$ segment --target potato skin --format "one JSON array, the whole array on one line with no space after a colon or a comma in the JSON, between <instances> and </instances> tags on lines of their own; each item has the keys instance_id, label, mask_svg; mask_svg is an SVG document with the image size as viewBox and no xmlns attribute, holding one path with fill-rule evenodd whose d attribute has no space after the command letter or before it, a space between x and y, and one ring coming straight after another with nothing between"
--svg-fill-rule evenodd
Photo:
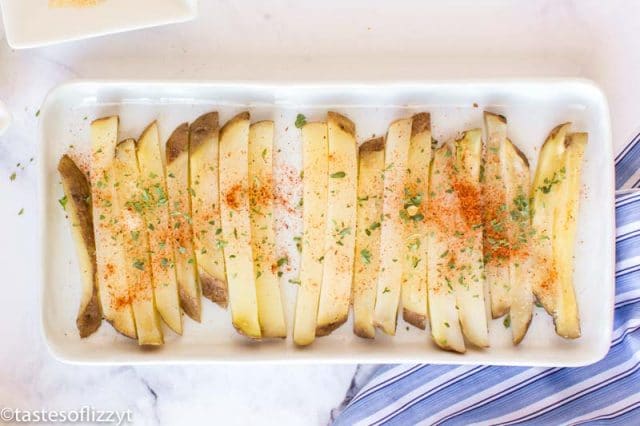
<instances>
[{"instance_id":1,"label":"potato skin","mask_svg":"<svg viewBox=\"0 0 640 426\"><path fill-rule=\"evenodd\" d=\"M227 309L228 303L228 294L226 282L212 277L204 271L200 270L200 279L202 290L202 295L222 307Z\"/></svg>"},{"instance_id":2,"label":"potato skin","mask_svg":"<svg viewBox=\"0 0 640 426\"><path fill-rule=\"evenodd\" d=\"M316 336L319 337L326 336L330 334L335 330L338 328L347 321L347 316L344 317L339 319L326 325L317 327L316 330Z\"/></svg>"},{"instance_id":3,"label":"potato skin","mask_svg":"<svg viewBox=\"0 0 640 426\"><path fill-rule=\"evenodd\" d=\"M218 120L218 112L215 111L204 114L199 117L191 124L189 129L190 135L190 147L191 151L195 151L207 141L219 129Z\"/></svg>"},{"instance_id":4,"label":"potato skin","mask_svg":"<svg viewBox=\"0 0 640 426\"><path fill-rule=\"evenodd\" d=\"M83 241L83 245L91 262L92 276L92 294L86 305L80 307L76 320L76 324L81 338L87 337L96 331L101 326L102 314L101 307L98 299L96 255L95 239L93 228L92 206L90 201L91 189L87 178L70 157L66 154L59 160L58 169L64 183L66 196L68 197L68 202L72 203L75 216L72 220L77 221Z\"/></svg>"},{"instance_id":5,"label":"potato skin","mask_svg":"<svg viewBox=\"0 0 640 426\"><path fill-rule=\"evenodd\" d=\"M167 165L171 163L176 159L183 153L187 153L189 146L189 125L185 122L178 126L173 132L168 140L166 147L166 157Z\"/></svg>"},{"instance_id":6,"label":"potato skin","mask_svg":"<svg viewBox=\"0 0 640 426\"><path fill-rule=\"evenodd\" d=\"M426 316L403 308L403 319L408 323L416 327L424 330L426 327Z\"/></svg>"},{"instance_id":7,"label":"potato skin","mask_svg":"<svg viewBox=\"0 0 640 426\"><path fill-rule=\"evenodd\" d=\"M198 322L202 321L201 318L200 306L197 300L194 300L182 287L178 287L180 303L181 307L186 314L191 318Z\"/></svg>"},{"instance_id":8,"label":"potato skin","mask_svg":"<svg viewBox=\"0 0 640 426\"><path fill-rule=\"evenodd\" d=\"M246 111L245 111L238 114L227 122L220 130L219 137L219 139L222 139L224 135L228 130L229 129L233 127L239 122L250 119L250 113Z\"/></svg>"},{"instance_id":9,"label":"potato skin","mask_svg":"<svg viewBox=\"0 0 640 426\"><path fill-rule=\"evenodd\" d=\"M366 141L360 146L359 151L360 153L367 152L375 152L384 150L385 145L385 141L383 137L376 137L378 138L373 138Z\"/></svg>"},{"instance_id":10,"label":"potato skin","mask_svg":"<svg viewBox=\"0 0 640 426\"><path fill-rule=\"evenodd\" d=\"M355 123L348 118L340 114L335 112L330 111L327 113L328 121L334 120L338 125L340 129L349 134L355 136Z\"/></svg>"},{"instance_id":11,"label":"potato skin","mask_svg":"<svg viewBox=\"0 0 640 426\"><path fill-rule=\"evenodd\" d=\"M431 125L430 114L426 112L415 114L412 118L412 124L411 135L412 137L425 132L431 130Z\"/></svg>"}]
</instances>

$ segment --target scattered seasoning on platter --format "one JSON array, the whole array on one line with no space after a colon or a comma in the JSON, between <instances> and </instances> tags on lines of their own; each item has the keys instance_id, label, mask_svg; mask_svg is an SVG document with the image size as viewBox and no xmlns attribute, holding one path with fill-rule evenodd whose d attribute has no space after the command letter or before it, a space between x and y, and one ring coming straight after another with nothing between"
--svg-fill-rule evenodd
<instances>
[{"instance_id":1,"label":"scattered seasoning on platter","mask_svg":"<svg viewBox=\"0 0 640 426\"><path fill-rule=\"evenodd\" d=\"M226 203L231 209L236 210L240 208L241 198L243 195L244 189L242 185L238 183L231 187L224 197Z\"/></svg>"},{"instance_id":2,"label":"scattered seasoning on platter","mask_svg":"<svg viewBox=\"0 0 640 426\"><path fill-rule=\"evenodd\" d=\"M508 208L505 202L506 198L506 191L504 186L504 182L500 179L486 179L486 175L482 187L482 200L483 204L482 215L482 223L484 223L484 235L483 254L485 263L500 266L509 259L508 236L505 225L508 219ZM493 150L486 151L484 170L495 170L499 165L499 154Z\"/></svg>"}]
</instances>

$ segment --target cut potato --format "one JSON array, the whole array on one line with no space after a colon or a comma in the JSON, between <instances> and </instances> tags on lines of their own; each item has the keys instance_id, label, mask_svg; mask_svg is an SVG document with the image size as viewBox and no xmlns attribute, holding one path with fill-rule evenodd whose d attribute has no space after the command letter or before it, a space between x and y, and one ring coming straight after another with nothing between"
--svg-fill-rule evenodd
<instances>
[{"instance_id":1,"label":"cut potato","mask_svg":"<svg viewBox=\"0 0 640 426\"><path fill-rule=\"evenodd\" d=\"M429 171L432 155L430 117L429 113L420 113L413 116L408 158L408 163L404 199L404 207L410 220L405 221L406 229L406 245L407 249L405 257L401 294L403 310L403 320L421 329L425 329L427 316L427 231L425 219L427 215L428 201L428 185Z\"/></svg>"},{"instance_id":2,"label":"cut potato","mask_svg":"<svg viewBox=\"0 0 640 426\"><path fill-rule=\"evenodd\" d=\"M536 274L532 288L536 297L550 315L555 315L556 307L556 296L559 284L557 266L554 260L554 227L556 207L560 201L561 183L566 176L566 166L564 162L565 138L571 123L565 123L554 128L545 142L540 152L531 195L532 203L532 224L535 234L531 252L534 258Z\"/></svg>"},{"instance_id":3,"label":"cut potato","mask_svg":"<svg viewBox=\"0 0 640 426\"><path fill-rule=\"evenodd\" d=\"M170 225L169 208L165 178L165 172L162 160L157 124L153 122L144 130L137 143L137 156L142 190L145 194L147 200L141 204L144 208L143 213L146 224L150 250L152 254L150 260L156 308L167 325L178 334L182 334L182 317L176 277L174 249L174 241Z\"/></svg>"},{"instance_id":4,"label":"cut potato","mask_svg":"<svg viewBox=\"0 0 640 426\"><path fill-rule=\"evenodd\" d=\"M505 117L485 111L484 119L487 136L484 157L484 166L482 190L483 204L483 227L484 231L483 248L486 281L490 296L492 318L497 318L509 312L510 294L509 259L508 236L504 224L508 222L507 199L504 174L505 154L505 146L507 142L507 122Z\"/></svg>"},{"instance_id":5,"label":"cut potato","mask_svg":"<svg viewBox=\"0 0 640 426\"><path fill-rule=\"evenodd\" d=\"M556 310L554 320L557 334L566 338L577 338L581 335L578 309L573 281L573 264L575 248L576 225L579 208L580 186L580 180L583 163L584 153L588 137L587 133L572 133L567 136L565 144L566 149L564 161L564 169L567 177L559 183L561 200L556 215L554 242L554 250L558 272L558 288L556 292Z\"/></svg>"},{"instance_id":6,"label":"cut potato","mask_svg":"<svg viewBox=\"0 0 640 426\"><path fill-rule=\"evenodd\" d=\"M128 285L139 344L144 345L163 345L163 335L161 330L160 317L155 308L152 279L152 269L150 265L149 249L145 221L142 216L143 208L141 207L147 198L140 181L134 139L128 139L117 144L114 165L114 173L117 201L121 208L120 222L122 242L125 250L125 279Z\"/></svg>"},{"instance_id":7,"label":"cut potato","mask_svg":"<svg viewBox=\"0 0 640 426\"><path fill-rule=\"evenodd\" d=\"M119 225L120 209L115 194L115 179L112 171L118 134L119 119L116 115L92 121L90 132L92 149L91 174L92 204L96 254L97 278L99 290L100 302L104 317L116 330L126 336L133 338L137 337L128 286L125 277L125 255Z\"/></svg>"},{"instance_id":8,"label":"cut potato","mask_svg":"<svg viewBox=\"0 0 640 426\"><path fill-rule=\"evenodd\" d=\"M412 132L412 119L403 119L393 122L389 127L386 139L385 146L384 188L383 201L383 220L381 225L380 248L380 270L378 278L374 316L374 325L390 335L395 335L397 321L397 313L400 297L404 260L406 251L405 230L405 222L415 220L416 216L410 217L404 206L405 194L405 184L407 176L409 146Z\"/></svg>"},{"instance_id":9,"label":"cut potato","mask_svg":"<svg viewBox=\"0 0 640 426\"><path fill-rule=\"evenodd\" d=\"M380 261L380 231L382 219L382 214L384 155L384 138L380 137L366 141L359 147L359 167L357 201L357 220L354 268L353 293L354 332L357 336L365 338L375 338L375 329L373 323L373 318Z\"/></svg>"},{"instance_id":10,"label":"cut potato","mask_svg":"<svg viewBox=\"0 0 640 426\"><path fill-rule=\"evenodd\" d=\"M181 307L185 313L195 321L200 322L201 318L201 292L197 272L196 260L193 245L193 232L191 214L189 176L189 123L183 123L174 130L166 143L167 187L172 234L174 242L174 249L176 276Z\"/></svg>"},{"instance_id":11,"label":"cut potato","mask_svg":"<svg viewBox=\"0 0 640 426\"><path fill-rule=\"evenodd\" d=\"M273 149L274 125L272 121L261 121L251 125L249 131L249 199L251 226L251 237L256 281L255 282L261 331L263 337L287 337L287 332L282 297L279 280L276 274L277 268L275 225L274 220L274 204Z\"/></svg>"},{"instance_id":12,"label":"cut potato","mask_svg":"<svg viewBox=\"0 0 640 426\"><path fill-rule=\"evenodd\" d=\"M251 239L251 228L248 193L249 175L248 164L249 166L248 150L250 114L244 111L231 119L220 131L220 169L219 167L221 208L222 234L217 237L216 244L223 249L226 267L229 299L233 325L238 332L252 338L262 337L259 319Z\"/></svg>"},{"instance_id":13,"label":"cut potato","mask_svg":"<svg viewBox=\"0 0 640 426\"><path fill-rule=\"evenodd\" d=\"M192 214L194 238L194 245L200 282L203 296L226 308L228 300L223 251L215 244L216 236L222 232L220 215L218 173L219 154L218 137L219 128L217 112L210 112L199 117L190 126L189 156Z\"/></svg>"},{"instance_id":14,"label":"cut potato","mask_svg":"<svg viewBox=\"0 0 640 426\"><path fill-rule=\"evenodd\" d=\"M455 217L457 208L457 197L452 189L453 179L453 153L449 145L445 144L434 152L430 173L429 192L429 209L427 217L428 236L427 259L428 310L432 336L437 345L444 349L462 353L466 350L459 319L456 297L453 280L456 274L455 267L455 255L452 235L453 231L449 218Z\"/></svg>"},{"instance_id":15,"label":"cut potato","mask_svg":"<svg viewBox=\"0 0 640 426\"><path fill-rule=\"evenodd\" d=\"M80 306L76 319L76 324L81 338L88 337L100 327L102 319L102 314L99 299L96 277L96 252L91 202L91 188L85 175L68 155L64 155L59 161L58 170L60 174L66 201L64 207L68 215L71 225L71 230L81 271L82 291Z\"/></svg>"},{"instance_id":16,"label":"cut potato","mask_svg":"<svg viewBox=\"0 0 640 426\"><path fill-rule=\"evenodd\" d=\"M529 206L530 188L530 175L528 159L508 138L504 148L503 173L508 204L509 220L507 224L507 232L510 250L509 268L510 284L510 323L513 344L518 344L524 337L529 327L532 318L533 306L533 299L532 284L535 278L534 264L531 260L530 251L532 233L531 218Z\"/></svg>"},{"instance_id":17,"label":"cut potato","mask_svg":"<svg viewBox=\"0 0 640 426\"><path fill-rule=\"evenodd\" d=\"M463 333L471 343L479 347L489 347L489 340L487 319L488 315L485 302L482 215L480 172L482 161L482 132L479 128L464 132L461 138L455 141L456 146L452 186L457 199L457 215L451 218L452 242L450 249L449 259L453 264L449 276L454 285L460 321Z\"/></svg>"},{"instance_id":18,"label":"cut potato","mask_svg":"<svg viewBox=\"0 0 640 426\"><path fill-rule=\"evenodd\" d=\"M321 289L316 331L317 337L329 334L347 320L350 302L354 258L355 240L357 184L357 146L355 136L355 123L338 113L328 112L328 146L329 152L328 177L327 217L325 235L325 249L323 269L323 280Z\"/></svg>"},{"instance_id":19,"label":"cut potato","mask_svg":"<svg viewBox=\"0 0 640 426\"><path fill-rule=\"evenodd\" d=\"M302 346L311 344L315 339L317 315L322 281L324 256L327 203L328 168L328 156L327 127L326 123L307 123L302 128L303 172L303 224L302 247L300 270L300 285L297 295L295 312L293 337L296 344Z\"/></svg>"}]
</instances>

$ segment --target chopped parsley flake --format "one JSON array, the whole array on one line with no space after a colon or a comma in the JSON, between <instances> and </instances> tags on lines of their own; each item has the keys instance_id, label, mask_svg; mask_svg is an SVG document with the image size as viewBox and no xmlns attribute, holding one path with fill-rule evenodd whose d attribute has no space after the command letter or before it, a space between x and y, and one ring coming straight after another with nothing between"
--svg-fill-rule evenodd
<instances>
[{"instance_id":1,"label":"chopped parsley flake","mask_svg":"<svg viewBox=\"0 0 640 426\"><path fill-rule=\"evenodd\" d=\"M298 113L296 117L295 123L295 127L297 128L301 128L307 123L305 115Z\"/></svg>"},{"instance_id":2,"label":"chopped parsley flake","mask_svg":"<svg viewBox=\"0 0 640 426\"><path fill-rule=\"evenodd\" d=\"M140 270L144 270L144 261L138 259L133 262L133 267Z\"/></svg>"},{"instance_id":3,"label":"chopped parsley flake","mask_svg":"<svg viewBox=\"0 0 640 426\"><path fill-rule=\"evenodd\" d=\"M507 315L504 319L503 321L503 325L505 328L509 328L511 323L510 316L511 315Z\"/></svg>"},{"instance_id":4,"label":"chopped parsley flake","mask_svg":"<svg viewBox=\"0 0 640 426\"><path fill-rule=\"evenodd\" d=\"M361 258L364 264L369 264L371 263L371 252L367 249L362 249L360 253Z\"/></svg>"},{"instance_id":5,"label":"chopped parsley flake","mask_svg":"<svg viewBox=\"0 0 640 426\"><path fill-rule=\"evenodd\" d=\"M547 194L551 191L553 185L560 183L564 178L566 174L566 168L562 166L562 168L554 172L551 178L546 177L544 180L544 184L538 188L542 193Z\"/></svg>"},{"instance_id":6,"label":"chopped parsley flake","mask_svg":"<svg viewBox=\"0 0 640 426\"><path fill-rule=\"evenodd\" d=\"M66 206L68 201L68 197L66 195L64 196L58 200L59 204L61 205L64 210L66 210Z\"/></svg>"}]
</instances>

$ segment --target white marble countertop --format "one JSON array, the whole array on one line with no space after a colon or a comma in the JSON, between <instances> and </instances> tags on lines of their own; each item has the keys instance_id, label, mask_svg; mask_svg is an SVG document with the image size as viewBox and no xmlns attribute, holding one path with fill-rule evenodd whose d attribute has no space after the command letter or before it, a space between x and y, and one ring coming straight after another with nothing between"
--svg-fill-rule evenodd
<instances>
[{"instance_id":1,"label":"white marble countertop","mask_svg":"<svg viewBox=\"0 0 640 426\"><path fill-rule=\"evenodd\" d=\"M389 2L382 0L328 0L323 2L203 0L197 21L33 50L12 51L0 37L0 99L7 104L14 118L9 131L0 137L0 262L4 276L0 298L0 406L67 409L90 405L102 409L131 409L136 424L190 424L215 419L225 424L269 423L286 424L327 424L331 410L342 401L351 382L356 365L278 365L101 367L65 365L51 358L40 332L40 283L36 281L38 243L36 234L37 202L36 173L39 106L48 90L57 84L73 78L137 78L271 80L373 80L576 76L594 79L606 92L611 108L614 143L617 150L640 130L636 100L640 98L640 38L640 3L631 0L614 2L537 0L525 2L494 1L421 2L413 1Z\"/></svg>"}]
</instances>

